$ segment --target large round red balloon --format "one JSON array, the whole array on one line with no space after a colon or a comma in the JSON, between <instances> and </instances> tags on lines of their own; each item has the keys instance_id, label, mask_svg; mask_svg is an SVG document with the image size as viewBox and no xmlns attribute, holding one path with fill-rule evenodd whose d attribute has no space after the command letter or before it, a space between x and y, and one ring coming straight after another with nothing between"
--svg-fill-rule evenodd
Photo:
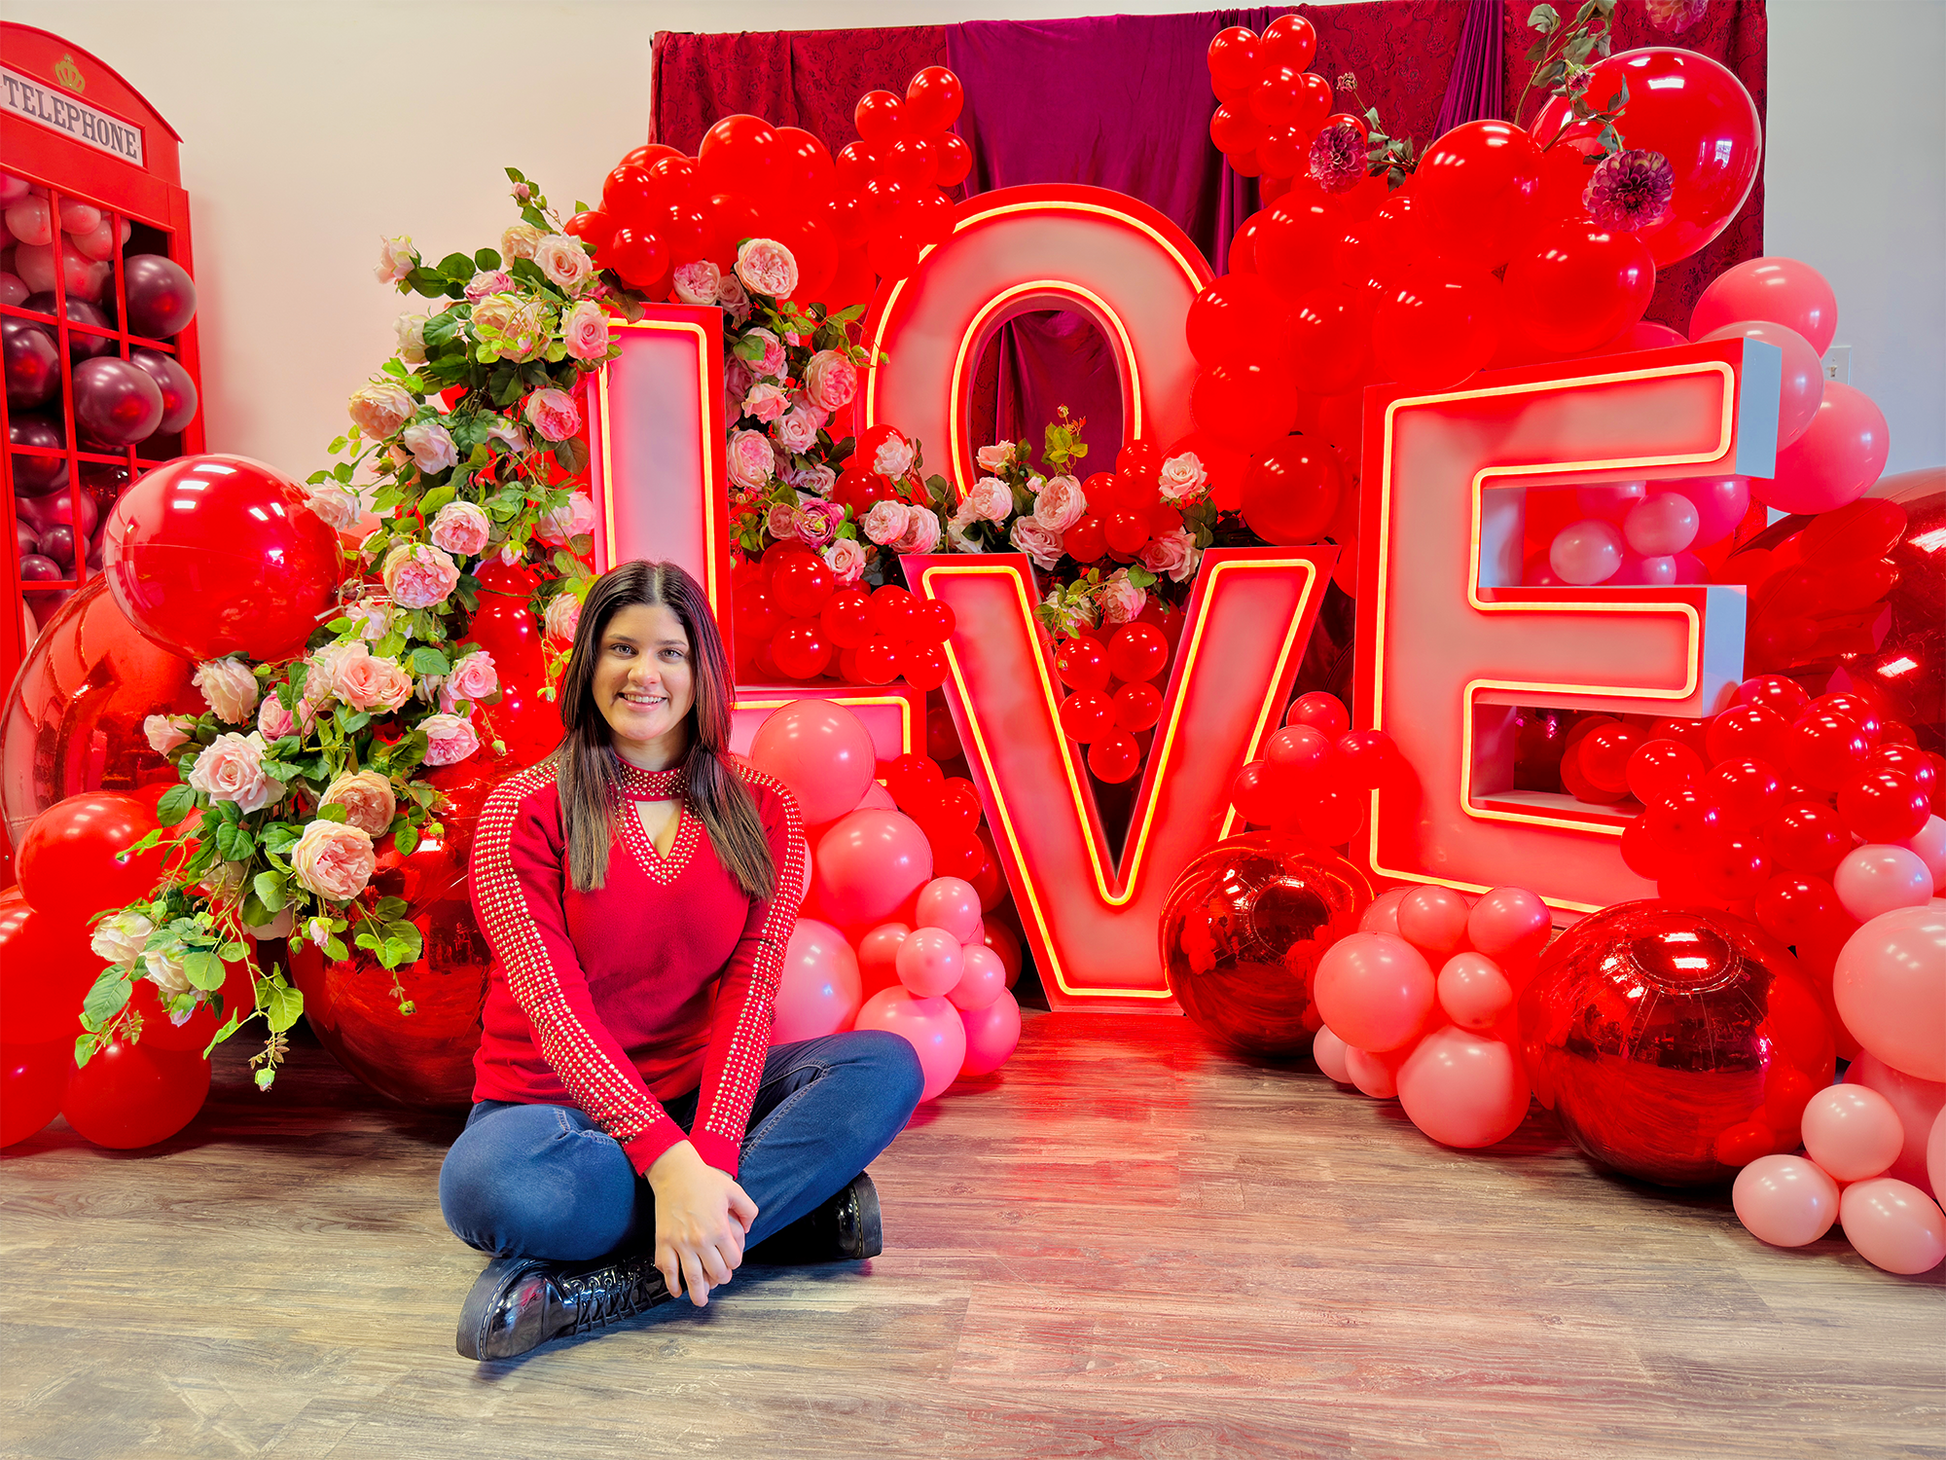
<instances>
[{"instance_id":1,"label":"large round red balloon","mask_svg":"<svg viewBox=\"0 0 1946 1460\"><path fill-rule=\"evenodd\" d=\"M118 605L134 625L160 646L200 661L240 651L257 660L279 660L302 654L309 634L334 608L343 571L337 532L307 507L303 488L271 467L241 456L206 455L172 460L136 480L118 500L103 530L104 575Z\"/></svg>"},{"instance_id":2,"label":"large round red balloon","mask_svg":"<svg viewBox=\"0 0 1946 1460\"><path fill-rule=\"evenodd\" d=\"M1628 149L1661 152L1670 162L1675 189L1665 219L1637 231L1659 267L1696 253L1721 233L1740 210L1754 183L1762 157L1762 125L1752 98L1736 76L1719 63L1693 51L1654 46L1613 55L1595 66L1582 98L1593 108L1611 108L1625 80L1629 99L1618 125ZM1545 147L1558 136L1564 140L1592 139L1600 133L1602 122L1571 120L1568 100L1557 97L1550 100L1528 130Z\"/></svg>"},{"instance_id":3,"label":"large round red balloon","mask_svg":"<svg viewBox=\"0 0 1946 1460\"><path fill-rule=\"evenodd\" d=\"M1809 983L1788 951L1754 924L1716 909L1646 901L1619 904L1583 919L1553 944L1521 997L1519 1019L1524 1056L1535 1094L1583 1153L1629 1175L1664 1185L1687 1186L1723 1181L1758 1156L1796 1150L1802 1109L1811 1095L1831 1081L1836 1057L1832 1033Z\"/></svg>"},{"instance_id":4,"label":"large round red balloon","mask_svg":"<svg viewBox=\"0 0 1946 1460\"><path fill-rule=\"evenodd\" d=\"M1214 1039L1248 1053L1286 1058L1305 1054L1322 1022L1312 995L1317 963L1327 948L1352 931L1372 896L1368 882L1352 863L1283 833L1252 832L1220 842L1194 859L1177 879L1161 917L1160 938L1171 990L1190 1020Z\"/></svg>"},{"instance_id":5,"label":"large round red balloon","mask_svg":"<svg viewBox=\"0 0 1946 1460\"><path fill-rule=\"evenodd\" d=\"M1512 258L1505 275L1506 310L1523 335L1544 350L1565 354L1596 347L1641 319L1655 288L1655 266L1646 245L1634 234L1606 231L1584 218L1562 220L1542 228L1525 251Z\"/></svg>"},{"instance_id":6,"label":"large round red balloon","mask_svg":"<svg viewBox=\"0 0 1946 1460\"><path fill-rule=\"evenodd\" d=\"M202 1108L210 1088L210 1068L199 1052L164 1050L148 1042L114 1042L96 1054L70 1078L61 1109L74 1131L97 1145L115 1149L132 1149L152 1145L180 1132Z\"/></svg>"},{"instance_id":7,"label":"large round red balloon","mask_svg":"<svg viewBox=\"0 0 1946 1460\"><path fill-rule=\"evenodd\" d=\"M1429 235L1436 250L1444 256L1482 270L1492 270L1507 262L1540 222L1541 150L1529 132L1498 119L1471 121L1452 128L1428 146L1417 167L1411 186L1419 203L1431 215Z\"/></svg>"},{"instance_id":8,"label":"large round red balloon","mask_svg":"<svg viewBox=\"0 0 1946 1460\"><path fill-rule=\"evenodd\" d=\"M1344 486L1343 472L1336 453L1314 437L1292 436L1279 441L1255 457L1242 487L1241 512L1250 529L1271 544L1294 545L1319 541L1337 509Z\"/></svg>"},{"instance_id":9,"label":"large round red balloon","mask_svg":"<svg viewBox=\"0 0 1946 1460\"><path fill-rule=\"evenodd\" d=\"M38 911L82 929L90 916L148 896L163 871L168 851L159 845L118 864L116 857L159 826L151 804L130 795L94 790L70 796L39 814L17 846L17 869L21 890Z\"/></svg>"},{"instance_id":10,"label":"large round red balloon","mask_svg":"<svg viewBox=\"0 0 1946 1460\"><path fill-rule=\"evenodd\" d=\"M74 1038L82 1032L79 1021L83 999L104 964L89 952L87 931L34 909L15 887L0 893L0 1044L25 1045L65 1041L71 1053Z\"/></svg>"},{"instance_id":11,"label":"large round red balloon","mask_svg":"<svg viewBox=\"0 0 1946 1460\"><path fill-rule=\"evenodd\" d=\"M73 1041L24 1045L0 1045L0 1147L11 1146L36 1134L58 1115L73 1068Z\"/></svg>"},{"instance_id":12,"label":"large round red balloon","mask_svg":"<svg viewBox=\"0 0 1946 1460\"><path fill-rule=\"evenodd\" d=\"M1493 356L1499 340L1504 309L1502 284L1484 269L1444 260L1426 260L1411 267L1377 310L1372 323L1373 352L1379 371L1411 389L1442 389L1456 385L1484 367Z\"/></svg>"}]
</instances>

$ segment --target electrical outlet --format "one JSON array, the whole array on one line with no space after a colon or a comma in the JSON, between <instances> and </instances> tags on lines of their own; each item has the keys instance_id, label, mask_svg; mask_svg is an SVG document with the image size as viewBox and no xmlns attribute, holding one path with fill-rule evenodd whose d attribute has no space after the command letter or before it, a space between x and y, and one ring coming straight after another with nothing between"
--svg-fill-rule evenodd
<instances>
[{"instance_id":1,"label":"electrical outlet","mask_svg":"<svg viewBox=\"0 0 1946 1460\"><path fill-rule=\"evenodd\" d=\"M1847 344L1841 345L1834 344L1827 350L1822 359L1823 372L1826 380L1848 384L1851 365L1851 346Z\"/></svg>"}]
</instances>

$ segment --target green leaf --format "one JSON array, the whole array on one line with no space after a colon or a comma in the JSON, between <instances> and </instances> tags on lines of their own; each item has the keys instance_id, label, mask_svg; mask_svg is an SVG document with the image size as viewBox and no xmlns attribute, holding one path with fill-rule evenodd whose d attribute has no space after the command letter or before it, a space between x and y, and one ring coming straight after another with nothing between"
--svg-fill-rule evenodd
<instances>
[{"instance_id":1,"label":"green leaf","mask_svg":"<svg viewBox=\"0 0 1946 1460\"><path fill-rule=\"evenodd\" d=\"M103 1025L124 1007L132 995L132 984L126 972L114 967L103 970L85 996L83 1010L98 1027Z\"/></svg>"},{"instance_id":2,"label":"green leaf","mask_svg":"<svg viewBox=\"0 0 1946 1460\"><path fill-rule=\"evenodd\" d=\"M95 1050L95 1038L89 1034L84 1034L76 1038L75 1045L74 1061L77 1068L85 1068Z\"/></svg>"},{"instance_id":3,"label":"green leaf","mask_svg":"<svg viewBox=\"0 0 1946 1460\"><path fill-rule=\"evenodd\" d=\"M442 259L437 267L439 273L445 276L449 281L468 282L476 271L473 258L466 254L455 252Z\"/></svg>"},{"instance_id":4,"label":"green leaf","mask_svg":"<svg viewBox=\"0 0 1946 1460\"><path fill-rule=\"evenodd\" d=\"M327 938L324 952L329 959L334 962L343 962L349 958L348 949L341 939L334 936Z\"/></svg>"},{"instance_id":5,"label":"green leaf","mask_svg":"<svg viewBox=\"0 0 1946 1460\"><path fill-rule=\"evenodd\" d=\"M287 823L274 823L264 829L260 843L265 852L280 853L288 851L297 843L301 836L300 829Z\"/></svg>"},{"instance_id":6,"label":"green leaf","mask_svg":"<svg viewBox=\"0 0 1946 1460\"><path fill-rule=\"evenodd\" d=\"M256 845L249 831L240 825L226 822L217 830L216 843L218 854L226 861L246 861Z\"/></svg>"},{"instance_id":7,"label":"green leaf","mask_svg":"<svg viewBox=\"0 0 1946 1460\"><path fill-rule=\"evenodd\" d=\"M495 249L483 247L475 252L473 263L479 271L491 271L499 268L502 262L500 254Z\"/></svg>"},{"instance_id":8,"label":"green leaf","mask_svg":"<svg viewBox=\"0 0 1946 1460\"><path fill-rule=\"evenodd\" d=\"M394 833L394 845L399 854L403 856L410 855L417 847L420 837L417 829L407 824Z\"/></svg>"},{"instance_id":9,"label":"green leaf","mask_svg":"<svg viewBox=\"0 0 1946 1460\"><path fill-rule=\"evenodd\" d=\"M448 483L433 488L426 492L418 504L418 510L428 522L445 505L452 500L456 494L456 489L452 484Z\"/></svg>"},{"instance_id":10,"label":"green leaf","mask_svg":"<svg viewBox=\"0 0 1946 1460\"><path fill-rule=\"evenodd\" d=\"M373 907L373 915L382 920L392 920L401 917L406 911L409 905L402 897L383 897Z\"/></svg>"},{"instance_id":11,"label":"green leaf","mask_svg":"<svg viewBox=\"0 0 1946 1460\"><path fill-rule=\"evenodd\" d=\"M222 959L212 952L205 950L196 950L186 954L183 959L184 972L193 986L206 991L215 991L222 987L225 977L225 970Z\"/></svg>"},{"instance_id":12,"label":"green leaf","mask_svg":"<svg viewBox=\"0 0 1946 1460\"><path fill-rule=\"evenodd\" d=\"M218 955L227 962L235 962L243 959L248 955L249 950L246 944L240 941L232 941L224 944L218 951Z\"/></svg>"},{"instance_id":13,"label":"green leaf","mask_svg":"<svg viewBox=\"0 0 1946 1460\"><path fill-rule=\"evenodd\" d=\"M228 1018L215 1034L203 1052L203 1058L207 1060L217 1044L221 1043L230 1037L241 1024L246 1015L240 1010L230 1012Z\"/></svg>"},{"instance_id":14,"label":"green leaf","mask_svg":"<svg viewBox=\"0 0 1946 1460\"><path fill-rule=\"evenodd\" d=\"M1559 13L1550 4L1539 4L1532 9L1527 18L1527 26L1544 34L1549 33L1560 25Z\"/></svg>"},{"instance_id":15,"label":"green leaf","mask_svg":"<svg viewBox=\"0 0 1946 1460\"><path fill-rule=\"evenodd\" d=\"M348 819L348 814L345 807L339 804L321 804L316 810L315 815L316 819L344 824Z\"/></svg>"},{"instance_id":16,"label":"green leaf","mask_svg":"<svg viewBox=\"0 0 1946 1460\"><path fill-rule=\"evenodd\" d=\"M268 1026L272 1032L282 1032L289 1029L303 1012L304 1001L301 991L264 978L256 986L258 1006L265 1010Z\"/></svg>"},{"instance_id":17,"label":"green leaf","mask_svg":"<svg viewBox=\"0 0 1946 1460\"><path fill-rule=\"evenodd\" d=\"M157 818L163 826L174 826L186 818L196 807L196 791L186 783L180 783L169 788L157 802Z\"/></svg>"},{"instance_id":18,"label":"green leaf","mask_svg":"<svg viewBox=\"0 0 1946 1460\"><path fill-rule=\"evenodd\" d=\"M253 880L253 891L268 912L274 914L282 910L288 903L287 883L274 872L265 871L257 874Z\"/></svg>"},{"instance_id":19,"label":"green leaf","mask_svg":"<svg viewBox=\"0 0 1946 1460\"><path fill-rule=\"evenodd\" d=\"M444 675L450 673L451 665L446 656L438 650L429 646L422 646L413 650L409 660L409 667L416 673L423 675Z\"/></svg>"}]
</instances>

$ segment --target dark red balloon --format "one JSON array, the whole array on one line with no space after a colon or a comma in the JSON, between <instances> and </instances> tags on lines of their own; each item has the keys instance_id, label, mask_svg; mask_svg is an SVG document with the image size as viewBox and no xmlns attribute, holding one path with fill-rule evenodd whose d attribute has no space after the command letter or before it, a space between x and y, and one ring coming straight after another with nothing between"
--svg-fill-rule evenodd
<instances>
[{"instance_id":1,"label":"dark red balloon","mask_svg":"<svg viewBox=\"0 0 1946 1460\"><path fill-rule=\"evenodd\" d=\"M143 370L154 380L163 397L163 417L156 429L158 434L173 434L181 431L195 416L199 398L194 380L174 356L148 348L136 347L130 352L130 361Z\"/></svg>"},{"instance_id":2,"label":"dark red balloon","mask_svg":"<svg viewBox=\"0 0 1946 1460\"><path fill-rule=\"evenodd\" d=\"M0 320L0 346L4 352L4 369L7 400L10 410L30 409L58 395L60 388L60 357L57 345L43 329L10 316Z\"/></svg>"},{"instance_id":3,"label":"dark red balloon","mask_svg":"<svg viewBox=\"0 0 1946 1460\"><path fill-rule=\"evenodd\" d=\"M68 482L70 466L64 457L49 455L31 455L15 452L11 456L13 489L18 499L38 498L56 490ZM32 447L55 451L65 448L66 440L60 426L45 417L15 414L9 422L10 445L17 447Z\"/></svg>"},{"instance_id":4,"label":"dark red balloon","mask_svg":"<svg viewBox=\"0 0 1946 1460\"><path fill-rule=\"evenodd\" d=\"M84 361L73 370L74 415L85 437L115 447L139 443L157 432L166 415L163 393L153 377L140 366L117 357L104 357Z\"/></svg>"},{"instance_id":5,"label":"dark red balloon","mask_svg":"<svg viewBox=\"0 0 1946 1460\"><path fill-rule=\"evenodd\" d=\"M175 335L193 319L197 306L197 290L187 271L173 261L158 254L131 255L124 260L123 273L127 304L128 329L132 333L161 341Z\"/></svg>"}]
</instances>

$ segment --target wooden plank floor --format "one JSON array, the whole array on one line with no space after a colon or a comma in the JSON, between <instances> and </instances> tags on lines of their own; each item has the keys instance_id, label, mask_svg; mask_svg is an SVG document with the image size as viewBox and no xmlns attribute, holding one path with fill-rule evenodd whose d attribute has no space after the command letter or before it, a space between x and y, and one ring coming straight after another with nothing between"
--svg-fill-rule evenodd
<instances>
[{"instance_id":1,"label":"wooden plank floor","mask_svg":"<svg viewBox=\"0 0 1946 1460\"><path fill-rule=\"evenodd\" d=\"M7 1318L0 1334L0 1453L43 1460L130 1456L424 1457L643 1456L1750 1456L1946 1456L1946 1282L1880 1274L1834 1238L1797 1254L1764 1249L1739 1228L1724 1197L1666 1194L1591 1170L1537 1118L1494 1155L1455 1154L1425 1142L1393 1106L1338 1092L1313 1070L1255 1066L1213 1053L1181 1019L1037 1015L1003 1072L926 1110L873 1169L885 1201L888 1253L870 1264L746 1271L701 1314L681 1305L515 1362L475 1367L451 1349L457 1309L482 1260L448 1236L436 1208L435 1173L458 1119L406 1114L366 1093L313 1044L301 1044L272 1096L249 1088L240 1050L222 1054L209 1107L180 1138L146 1153L107 1154L56 1125L0 1161L0 1246Z\"/></svg>"}]
</instances>

